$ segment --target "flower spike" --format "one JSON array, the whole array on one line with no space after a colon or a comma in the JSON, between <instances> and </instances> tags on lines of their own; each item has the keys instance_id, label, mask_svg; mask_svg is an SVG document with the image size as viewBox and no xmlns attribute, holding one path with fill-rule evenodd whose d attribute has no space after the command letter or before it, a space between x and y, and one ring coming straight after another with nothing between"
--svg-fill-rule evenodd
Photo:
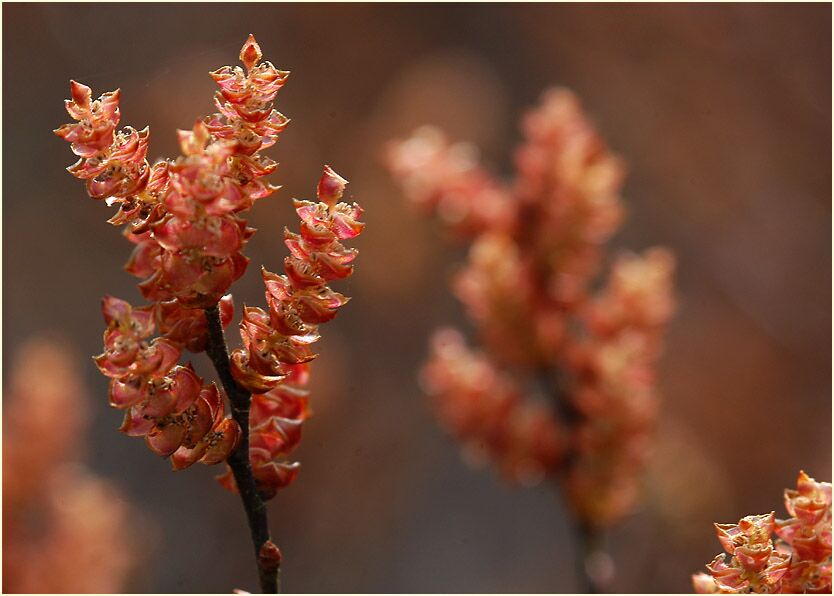
<instances>
[{"instance_id":1,"label":"flower spike","mask_svg":"<svg viewBox=\"0 0 834 596\"><path fill-rule=\"evenodd\" d=\"M609 150L571 91L556 89L545 92L540 102L522 121L523 143L516 152L516 178L510 185L500 182L478 164L476 150L469 144L452 142L440 130L423 126L406 139L390 143L386 157L392 177L415 207L437 217L453 236L469 243L468 260L453 278L453 291L474 324L483 350L469 352L460 338L447 331L437 333L423 377L439 422L465 444L467 456L479 445L479 458L491 461L508 480L530 484L549 476L562 483L575 516L593 532L617 522L631 510L638 497L638 476L644 464L658 407L653 371L665 327L674 310L673 286L674 257L665 249L651 249L640 255L625 254L615 260L602 291L595 291L607 241L619 227L624 209L619 195L624 173L622 161ZM499 379L498 388L481 385L480 378ZM315 214L305 206L304 218L315 222Z\"/></svg>"},{"instance_id":2,"label":"flower spike","mask_svg":"<svg viewBox=\"0 0 834 596\"><path fill-rule=\"evenodd\" d=\"M283 459L292 452L300 439L301 424L310 414L306 406L307 394L308 362L316 357L310 346L319 339L318 326L332 319L349 299L329 288L328 282L348 277L352 272L352 262L358 253L341 245L339 239L352 238L360 233L364 224L358 221L362 208L337 202L342 196L347 181L326 165L317 189L320 203L296 201L297 212L301 220L302 235L285 231L285 243L292 254L284 260L285 276L262 269L268 312L258 308L246 307L240 329L243 347L233 351L231 358L232 373L238 383L254 394L250 416L251 437L250 460L259 491L269 499L276 491L292 482L298 474L298 463L287 464ZM230 472L220 478L222 486L235 490L234 480ZM345 213L350 213L350 223L346 224Z\"/></svg>"},{"instance_id":3,"label":"flower spike","mask_svg":"<svg viewBox=\"0 0 834 596\"><path fill-rule=\"evenodd\" d=\"M701 573L691 576L696 593L822 593L831 592L832 533L831 528L831 484L817 482L800 470L796 489L785 489L785 507L791 518L784 520L775 519L775 513L743 517L737 524L715 524L717 536L726 553L719 554L706 566L708 574Z\"/></svg>"},{"instance_id":4,"label":"flower spike","mask_svg":"<svg viewBox=\"0 0 834 596\"><path fill-rule=\"evenodd\" d=\"M123 412L122 433L143 438L148 448L180 471L199 462L208 466L228 462L230 471L219 479L223 487L236 492L238 479L243 478L251 490L240 490L246 513L259 519L257 528L252 527L263 592L276 593L280 551L270 540L262 503L296 478L300 464L286 461L301 439L301 425L311 412L307 403L308 363L316 357L312 345L319 339L318 326L332 319L349 298L330 289L329 282L350 276L357 251L340 243L357 236L363 229L360 206L340 202L347 181L326 165L318 187L319 202L295 202L301 222L300 233L285 232L284 241L290 253L284 260L284 276L262 270L266 291L267 310L245 306L239 328L244 345L228 356L223 330L235 318L230 286L245 273L250 260L242 253L255 231L244 218L255 203L280 188L266 181L279 165L264 154L290 122L273 105L289 74L265 60L254 36L250 34L238 55L245 68L224 66L209 74L218 86L214 99L218 112L197 120L190 130L177 130L181 156L148 164L149 129L120 128L119 91L105 93L94 101L91 88L72 80L65 108L73 121L54 130L79 159L67 171L84 182L89 196L117 209L107 222L123 227L123 235L134 246L124 270L141 280L137 287L149 304L135 307L123 300L107 295L101 303L105 324L103 352L93 360L109 381L109 405ZM179 364L183 351L206 352L218 373L222 388L199 377L190 363ZM226 399L230 400L233 417L226 416Z\"/></svg>"}]
</instances>

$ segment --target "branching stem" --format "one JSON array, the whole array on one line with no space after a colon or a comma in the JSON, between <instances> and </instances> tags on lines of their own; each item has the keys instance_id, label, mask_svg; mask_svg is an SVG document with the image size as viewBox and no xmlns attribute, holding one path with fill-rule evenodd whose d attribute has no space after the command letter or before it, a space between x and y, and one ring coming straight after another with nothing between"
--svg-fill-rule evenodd
<instances>
[{"instance_id":1,"label":"branching stem","mask_svg":"<svg viewBox=\"0 0 834 596\"><path fill-rule=\"evenodd\" d=\"M264 567L260 561L261 548L270 538L266 506L258 492L249 461L249 416L251 395L237 384L232 375L224 333L221 325L218 304L205 310L208 324L209 339L206 352L212 362L231 404L232 416L240 426L242 432L239 445L226 461L232 470L241 499L246 513L252 539L262 592L274 594L279 593L279 582L280 568L269 569Z\"/></svg>"}]
</instances>

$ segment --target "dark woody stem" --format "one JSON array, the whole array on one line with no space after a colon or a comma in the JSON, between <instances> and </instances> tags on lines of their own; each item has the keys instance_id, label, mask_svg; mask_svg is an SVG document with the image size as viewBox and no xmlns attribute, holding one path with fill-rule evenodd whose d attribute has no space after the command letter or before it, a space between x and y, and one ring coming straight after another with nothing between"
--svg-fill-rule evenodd
<instances>
[{"instance_id":1,"label":"dark woody stem","mask_svg":"<svg viewBox=\"0 0 834 596\"><path fill-rule=\"evenodd\" d=\"M576 527L576 535L577 549L576 564L577 576L581 588L585 593L594 594L605 593L595 573L596 562L597 557L602 554L602 537L599 530L587 524L579 522Z\"/></svg>"},{"instance_id":2,"label":"dark woody stem","mask_svg":"<svg viewBox=\"0 0 834 596\"><path fill-rule=\"evenodd\" d=\"M219 308L216 303L213 307L205 309L208 326L209 339L206 351L216 370L225 391L229 398L233 418L239 425L242 431L238 447L226 460L232 470L247 517L259 573L260 585L263 593L279 594L279 583L280 567L264 566L261 562L261 548L270 538L266 506L258 492L249 461L249 417L251 394L238 385L231 373L229 357L224 334L220 320Z\"/></svg>"},{"instance_id":3,"label":"dark woody stem","mask_svg":"<svg viewBox=\"0 0 834 596\"><path fill-rule=\"evenodd\" d=\"M600 530L580 520L574 520L576 552L575 557L576 577L581 590L585 593L593 594L604 593L603 588L594 573L598 557L603 554L602 543L602 535ZM573 428L582 421L582 415L570 400L563 376L555 368L543 366L539 371L540 382L553 401L553 405L558 415L567 426ZM566 460L561 469L567 473L574 461L575 453L568 452Z\"/></svg>"}]
</instances>

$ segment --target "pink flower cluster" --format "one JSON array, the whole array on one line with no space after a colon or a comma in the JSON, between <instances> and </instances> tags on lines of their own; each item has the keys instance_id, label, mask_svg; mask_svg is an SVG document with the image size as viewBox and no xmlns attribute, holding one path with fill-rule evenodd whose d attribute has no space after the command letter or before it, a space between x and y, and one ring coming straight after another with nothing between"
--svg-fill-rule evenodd
<instances>
[{"instance_id":1,"label":"pink flower cluster","mask_svg":"<svg viewBox=\"0 0 834 596\"><path fill-rule=\"evenodd\" d=\"M84 462L83 453L88 447L85 434L88 416L87 391L67 346L48 339L32 339L27 341L10 368L9 382L4 384L3 482L3 592L10 593L118 593L128 591L130 578L140 563L142 528L147 525L139 513L111 483L91 472Z\"/></svg>"},{"instance_id":2,"label":"pink flower cluster","mask_svg":"<svg viewBox=\"0 0 834 596\"><path fill-rule=\"evenodd\" d=\"M154 332L153 309L133 309L127 302L108 296L103 299L103 312L108 326L104 334L105 351L94 359L102 373L111 379L109 393L111 407L126 410L121 430L130 436L144 436L149 448L162 457L170 457L174 469L183 469L198 461L205 464L215 464L225 460L237 444L241 430L236 421L226 417L222 396L214 384L205 384L190 365L177 365L181 350L179 345L165 338L146 341Z\"/></svg>"},{"instance_id":3,"label":"pink flower cluster","mask_svg":"<svg viewBox=\"0 0 834 596\"><path fill-rule=\"evenodd\" d=\"M285 243L291 254L284 259L285 276L262 270L268 312L256 307L245 307L240 329L243 346L231 354L231 372L240 385L254 394L250 416L250 460L259 491L266 497L274 496L276 490L292 482L297 473L298 464L284 462L283 458L291 453L299 442L302 422L308 416L306 383L309 377L307 363L315 357L311 345L319 339L318 326L333 319L349 298L330 289L328 282L351 276L357 251L345 247L340 241L356 238L365 226L358 220L363 210L357 205L340 202L347 182L327 166L318 185L318 202L295 201L296 211L301 221L300 234L285 230ZM234 478L229 472L221 481L227 487L234 488Z\"/></svg>"},{"instance_id":4,"label":"pink flower cluster","mask_svg":"<svg viewBox=\"0 0 834 596\"><path fill-rule=\"evenodd\" d=\"M673 259L668 251L654 247L642 255L624 254L614 261L606 285L595 298L587 302L579 315L585 334L570 339L566 347L566 362L573 381L571 404L581 419L574 428L572 458L566 477L566 487L570 502L580 518L600 524L612 523L629 511L638 497L638 481L641 470L651 451L654 423L657 418L659 402L655 387L655 363L660 353L665 325L673 313L672 288Z\"/></svg>"},{"instance_id":5,"label":"pink flower cluster","mask_svg":"<svg viewBox=\"0 0 834 596\"><path fill-rule=\"evenodd\" d=\"M622 222L623 205L619 195L624 175L623 163L607 149L571 92L555 88L523 120L525 141L516 154L517 176L513 184L503 184L478 167L472 147L449 143L440 131L420 128L411 138L391 144L386 158L389 169L410 200L425 211L436 215L454 235L470 243L468 260L453 280L453 290L474 323L484 351L471 353L459 335L439 332L424 377L441 423L465 443L486 446L486 454L511 478L562 477L573 508L586 525L609 525L631 509L637 494L638 473L646 457L658 405L653 372L665 326L674 310L671 281L675 259L665 249L653 248L640 255L624 254L613 262L605 288L595 293L593 289L605 255L604 246ZM551 403L542 404L542 389Z\"/></svg>"},{"instance_id":6,"label":"pink flower cluster","mask_svg":"<svg viewBox=\"0 0 834 596\"><path fill-rule=\"evenodd\" d=\"M552 417L545 404L525 399L523 391L511 376L496 367L485 354L472 352L467 346L461 334L454 329L444 329L434 334L431 359L425 366L422 377L424 387L433 400L434 406L441 424L463 444L469 461L476 464L492 461L508 481L524 484L534 484L559 463L565 449L564 434Z\"/></svg>"},{"instance_id":7,"label":"pink flower cluster","mask_svg":"<svg viewBox=\"0 0 834 596\"><path fill-rule=\"evenodd\" d=\"M239 68L224 67L211 73L220 88L215 99L219 112L195 124L192 131L178 131L182 156L173 161L161 161L150 167L147 162L148 128L138 132L131 127L115 132L120 118L118 89L91 102L91 89L75 81L71 83L72 99L65 102L70 115L76 122L57 129L56 134L71 143L72 150L81 159L67 170L85 181L90 197L119 205L118 213L108 221L115 225L127 224L126 237L136 245L126 270L144 280L139 286L146 299L159 303L176 299L179 309L169 304L166 313L169 320L199 318L187 309L212 307L246 270L248 260L240 251L254 232L239 215L275 189L261 179L275 170L277 163L259 152L273 145L289 120L271 107L288 74L267 62L258 64L262 52L251 35L240 53L248 73Z\"/></svg>"},{"instance_id":8,"label":"pink flower cluster","mask_svg":"<svg viewBox=\"0 0 834 596\"><path fill-rule=\"evenodd\" d=\"M832 559L832 520L831 515L832 489L830 483L819 483L800 471L796 490L785 489L785 507L791 517L785 520L777 520L774 513L744 517L736 524L715 524L717 536L725 552L716 556L706 567L709 573L693 574L693 585L697 593L831 593L832 585L831 567Z\"/></svg>"},{"instance_id":9,"label":"pink flower cluster","mask_svg":"<svg viewBox=\"0 0 834 596\"><path fill-rule=\"evenodd\" d=\"M69 143L80 160L67 170L85 181L89 196L120 208L108 222L125 226L124 234L135 246L125 270L143 280L138 287L150 305L136 308L114 297L104 298L105 352L95 359L101 371L110 378L110 404L126 411L122 430L132 436L144 436L151 450L170 459L177 470L199 461L210 465L225 460L239 442L241 428L225 414L223 395L214 384L205 384L190 365L177 365L183 350L205 352L210 338L206 310L218 306L222 327L230 325L235 310L228 289L245 271L249 260L241 252L254 231L241 216L277 188L264 181L278 164L261 152L274 144L289 120L272 107L289 74L262 60L261 49L251 34L239 53L245 68L224 66L210 74L220 88L214 99L218 112L196 122L191 131L178 131L182 156L148 165L148 130L117 129L120 119L118 89L93 101L91 89L73 80L67 110L74 121L54 131ZM294 479L299 465L282 461L299 443L301 422L310 414L306 404L307 364L314 356L310 345L318 339L317 326L332 319L348 298L330 289L328 282L350 276L357 251L341 245L362 231L359 205L340 202L347 181L326 166L318 187L319 202L295 201L301 224L300 234L284 233L291 255L285 259L285 276L263 271L268 309L245 308L240 326L244 346L231 354L231 372L240 387L252 393L250 451L252 469L262 495L271 496ZM229 473L220 479L230 490L236 487ZM150 339L157 328L161 336Z\"/></svg>"}]
</instances>

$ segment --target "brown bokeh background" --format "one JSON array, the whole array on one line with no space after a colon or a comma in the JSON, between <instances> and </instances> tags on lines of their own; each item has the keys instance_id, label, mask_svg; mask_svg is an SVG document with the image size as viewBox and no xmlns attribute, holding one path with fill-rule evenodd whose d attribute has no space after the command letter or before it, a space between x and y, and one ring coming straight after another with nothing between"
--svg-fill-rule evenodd
<instances>
[{"instance_id":1,"label":"brown bokeh background","mask_svg":"<svg viewBox=\"0 0 834 596\"><path fill-rule=\"evenodd\" d=\"M476 142L487 165L502 175L511 176L518 117L551 84L575 89L612 147L629 161L631 173L625 191L630 217L613 244L637 249L663 243L678 253L680 307L661 367L664 408L643 507L609 534L617 591L688 591L688 578L720 550L710 523L781 508L781 492L802 468L822 481L831 479L831 9L830 5L533 5L7 4L3 6L3 384L12 357L25 338L41 331L64 336L84 355L100 351L100 297L108 293L139 302L134 280L120 269L131 250L116 229L105 224L110 209L87 199L80 183L62 169L73 161L67 146L50 131L67 120L62 104L72 77L100 91L122 88L122 123L152 127L151 158L178 153L174 132L213 110L210 70L234 62L247 33L255 33L267 58L293 73L277 104L293 121L272 153L282 164L273 178L284 189L257 205L250 220L259 231L247 248L254 265L234 289L237 305L263 301L257 265L278 269L284 254L279 232L294 223L289 198L310 196L325 162L352 181L349 189L367 210L357 273L341 288L355 299L326 330L314 368L314 409L298 455L304 466L299 480L270 504L272 530L285 554L284 588L300 592L528 592L576 590L570 529L559 496L545 489L506 488L492 473L467 469L454 445L433 423L415 379L431 327L466 323L446 284L461 251L442 244L438 228L411 212L379 163L383 144L425 122L444 126L454 138ZM117 433L120 416L106 405L106 383L88 359L81 360L95 415L90 441L91 467L118 484L158 528L156 546L129 589L143 591L216 592L257 586L239 500L216 486L205 466L174 474L140 442Z\"/></svg>"}]
</instances>

